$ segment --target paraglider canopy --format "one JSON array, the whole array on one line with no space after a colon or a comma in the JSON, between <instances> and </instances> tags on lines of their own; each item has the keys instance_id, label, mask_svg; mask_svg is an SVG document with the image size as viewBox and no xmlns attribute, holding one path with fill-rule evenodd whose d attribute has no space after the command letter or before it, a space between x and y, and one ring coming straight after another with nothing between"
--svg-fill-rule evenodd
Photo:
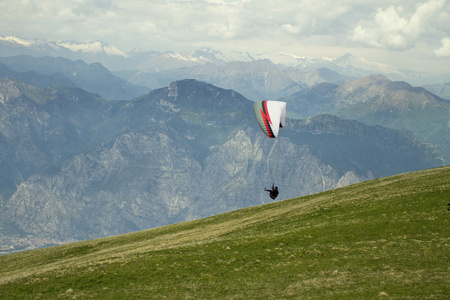
<instances>
[{"instance_id":1,"label":"paraglider canopy","mask_svg":"<svg viewBox=\"0 0 450 300\"><path fill-rule=\"evenodd\" d=\"M285 125L286 115L286 102L276 101L260 101L254 103L253 106L254 113L259 124L262 130L267 136L271 138L275 138L278 136L279 128L281 128Z\"/></svg>"}]
</instances>

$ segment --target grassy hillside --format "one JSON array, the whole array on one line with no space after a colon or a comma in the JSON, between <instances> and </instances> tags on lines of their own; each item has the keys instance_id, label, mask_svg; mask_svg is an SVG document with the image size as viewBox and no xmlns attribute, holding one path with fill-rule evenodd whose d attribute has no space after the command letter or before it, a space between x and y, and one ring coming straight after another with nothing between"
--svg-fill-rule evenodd
<instances>
[{"instance_id":1,"label":"grassy hillside","mask_svg":"<svg viewBox=\"0 0 450 300\"><path fill-rule=\"evenodd\" d=\"M390 299L448 299L450 295L450 214L447 210L447 204L450 200L450 166L375 180L310 196L273 203L232 212L208 218L125 235L0 256L0 299L88 298L105 299L293 299L372 299L382 297Z\"/></svg>"}]
</instances>

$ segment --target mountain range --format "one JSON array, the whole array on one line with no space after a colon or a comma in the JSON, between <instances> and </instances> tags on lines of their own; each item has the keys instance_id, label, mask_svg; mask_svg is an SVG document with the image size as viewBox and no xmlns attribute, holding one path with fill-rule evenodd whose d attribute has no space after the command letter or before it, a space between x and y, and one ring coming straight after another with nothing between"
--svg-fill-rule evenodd
<instances>
[{"instance_id":1,"label":"mountain range","mask_svg":"<svg viewBox=\"0 0 450 300\"><path fill-rule=\"evenodd\" d=\"M118 76L122 77L135 84L143 86L156 87L167 85L171 82L185 78L195 79L207 82L226 89L232 89L240 93L249 99L254 101L262 99L277 99L297 92L323 82L341 83L351 80L351 77L345 76L325 68L315 69L303 72L293 67L282 69L271 61L267 59L262 59L249 62L231 62L223 63L218 65L210 63L189 67L181 68L153 73L149 73L140 71L129 71L115 72Z\"/></svg>"},{"instance_id":2,"label":"mountain range","mask_svg":"<svg viewBox=\"0 0 450 300\"><path fill-rule=\"evenodd\" d=\"M295 68L302 72L325 68L354 79L375 73L383 74L393 80L403 80L416 85L443 83L450 81L450 73L446 75L425 74L396 68L392 66L360 57L356 57L349 53L339 57L308 57L287 53L254 53L234 51L221 51L209 48L202 48L195 50L188 50L177 52L171 51L161 52L149 50L135 49L127 53L101 41L78 42L74 41L60 41L17 37L13 36L0 36L0 57L5 57L21 55L63 57L73 60L80 59L88 63L99 62L113 72L133 70L148 73L157 73L187 67L193 67L208 64L220 65L224 63L235 62L252 62L267 59L277 65L280 69Z\"/></svg>"},{"instance_id":3,"label":"mountain range","mask_svg":"<svg viewBox=\"0 0 450 300\"><path fill-rule=\"evenodd\" d=\"M181 80L129 101L107 100L78 88L64 87L38 88L4 77L0 82L0 166L2 170L0 211L2 243L17 248L34 247L113 235L205 217L228 211L269 202L270 199L264 189L272 184L272 176L281 190L279 200L331 189L370 179L438 166L445 163L433 148L417 141L411 133L379 126L373 126L324 114L301 120L289 119L276 144L262 133L254 120L252 102L238 93L196 80ZM41 243L29 245L32 239Z\"/></svg>"},{"instance_id":4,"label":"mountain range","mask_svg":"<svg viewBox=\"0 0 450 300\"><path fill-rule=\"evenodd\" d=\"M420 142L434 144L449 163L450 159L450 101L441 98L420 87L414 87L405 82L393 81L381 75L371 75L341 84L322 83L298 92L282 99L288 103L290 116L296 118L302 118L321 113L330 113L346 119L358 120L370 125L381 125L391 128L412 131Z\"/></svg>"},{"instance_id":5,"label":"mountain range","mask_svg":"<svg viewBox=\"0 0 450 300\"><path fill-rule=\"evenodd\" d=\"M268 202L269 198L264 190L275 180L280 187L280 200L323 191L370 179L447 164L450 159L450 138L449 102L425 90L401 81L393 81L382 75L361 76L373 72L396 76L417 75L348 55L338 58L305 58L284 54L277 55L224 52L206 48L181 52L160 52L137 50L126 53L100 42L79 43L0 37L0 245L15 250L118 234L195 219ZM288 102L288 122L276 143L262 135L254 119L252 108L253 100L278 99Z\"/></svg>"},{"instance_id":6,"label":"mountain range","mask_svg":"<svg viewBox=\"0 0 450 300\"><path fill-rule=\"evenodd\" d=\"M113 74L99 63L94 63L88 64L81 60L73 61L69 59L61 57L54 58L49 56L39 57L25 55L23 56L0 57L0 78L5 76L19 80L22 82L42 87L49 87L55 85L60 85L70 87L78 87L87 91L101 95L104 99L119 100L126 100L134 98L147 92L151 89L144 87L135 85Z\"/></svg>"},{"instance_id":7,"label":"mountain range","mask_svg":"<svg viewBox=\"0 0 450 300\"><path fill-rule=\"evenodd\" d=\"M85 78L83 83L76 82L80 78L73 78L73 73L60 72L82 88L91 92L97 93L108 99L129 99L142 93L144 86L147 90L164 87L174 81L190 78L207 82L226 89L233 89L251 100L270 99L277 99L323 82L340 83L349 81L372 74L382 74L392 80L406 81L415 85L423 86L444 99L450 99L446 86L450 80L450 73L446 75L425 74L399 69L389 65L354 56L348 53L340 57L307 57L285 53L255 53L232 51L220 51L208 48L176 52L172 51L163 52L134 49L127 53L100 41L79 42L24 38L0 35L0 57L24 56L41 57L66 58L79 65L79 60L87 63L88 68L96 70L90 78ZM101 78L111 77L113 83L106 92L98 88L101 84L88 84L93 81L98 81L99 74ZM120 82L110 74L106 75L104 70L99 72L98 62L118 77L129 82ZM124 94L126 84L128 90L130 94ZM28 71L29 67L21 67ZM19 70L12 68L23 73L23 69ZM133 89L130 85L136 85Z\"/></svg>"}]
</instances>

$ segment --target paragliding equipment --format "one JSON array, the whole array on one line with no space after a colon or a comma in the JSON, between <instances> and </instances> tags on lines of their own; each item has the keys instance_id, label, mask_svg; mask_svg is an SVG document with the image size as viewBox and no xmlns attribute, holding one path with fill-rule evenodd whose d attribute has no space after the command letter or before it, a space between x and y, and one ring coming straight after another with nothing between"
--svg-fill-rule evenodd
<instances>
[{"instance_id":1,"label":"paragliding equipment","mask_svg":"<svg viewBox=\"0 0 450 300\"><path fill-rule=\"evenodd\" d=\"M267 168L270 173L272 181L272 191L274 187L275 177L275 171L279 156L275 155L271 166L270 161L278 141L277 137L279 133L279 129L285 127L286 115L286 103L281 101L260 101L253 104L253 110L256 118L261 129L269 138L274 139L274 142L270 150L269 154L267 158ZM278 189L276 193L278 196ZM274 200L276 198L270 197Z\"/></svg>"},{"instance_id":2,"label":"paragliding equipment","mask_svg":"<svg viewBox=\"0 0 450 300\"><path fill-rule=\"evenodd\" d=\"M269 196L274 200L276 199L279 193L278 191L278 187L273 184L271 189L270 190L265 188L264 190L269 192Z\"/></svg>"},{"instance_id":3,"label":"paragliding equipment","mask_svg":"<svg viewBox=\"0 0 450 300\"><path fill-rule=\"evenodd\" d=\"M275 180L275 175L276 167L278 163L278 155L275 153L274 155L274 151L278 141L278 139L274 139L274 141L267 157L267 159L266 164L271 176L272 184L274 184ZM272 165L270 162L271 158L272 160Z\"/></svg>"},{"instance_id":4,"label":"paragliding equipment","mask_svg":"<svg viewBox=\"0 0 450 300\"><path fill-rule=\"evenodd\" d=\"M253 106L254 113L259 125L264 133L271 138L277 138L279 131L279 129L285 126L286 114L286 102L276 101L260 101L254 103Z\"/></svg>"}]
</instances>

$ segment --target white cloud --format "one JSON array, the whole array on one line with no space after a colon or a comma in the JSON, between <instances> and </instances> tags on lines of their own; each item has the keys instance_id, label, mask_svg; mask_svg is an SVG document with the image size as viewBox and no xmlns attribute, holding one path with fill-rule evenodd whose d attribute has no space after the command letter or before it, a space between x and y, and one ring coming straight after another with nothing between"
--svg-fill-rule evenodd
<instances>
[{"instance_id":1,"label":"white cloud","mask_svg":"<svg viewBox=\"0 0 450 300\"><path fill-rule=\"evenodd\" d=\"M301 30L300 26L291 24L282 24L281 26L283 30L284 30L289 33L294 34L298 34L302 31Z\"/></svg>"},{"instance_id":2,"label":"white cloud","mask_svg":"<svg viewBox=\"0 0 450 300\"><path fill-rule=\"evenodd\" d=\"M447 38L443 38L441 41L442 46L438 49L434 51L435 55L439 57L450 57L450 38L446 37Z\"/></svg>"},{"instance_id":3,"label":"white cloud","mask_svg":"<svg viewBox=\"0 0 450 300\"><path fill-rule=\"evenodd\" d=\"M362 52L392 56L391 48L423 58L426 52L433 60L445 53L446 43L442 38L448 36L450 31L450 0L424 0L420 2L407 0L369 0L365 1L343 0L157 0L72 0L65 1L45 0L0 0L0 35L13 35L26 38L85 41L100 41L108 43L124 51L139 48L160 51L193 49L203 47L210 47L220 50L234 50L254 52L287 52L299 55L322 55L337 56L349 52L357 55Z\"/></svg>"},{"instance_id":4,"label":"white cloud","mask_svg":"<svg viewBox=\"0 0 450 300\"><path fill-rule=\"evenodd\" d=\"M283 28L290 33L305 35L319 34L320 35L338 32L342 28L339 28L338 23L344 23L346 18L352 17L348 13L352 11L353 4L349 3L349 1L323 1L310 0L299 2L291 11L290 21L283 25Z\"/></svg>"},{"instance_id":5,"label":"white cloud","mask_svg":"<svg viewBox=\"0 0 450 300\"><path fill-rule=\"evenodd\" d=\"M176 0L166 1L150 0L146 1L132 0L105 0L89 1L85 0L63 1L35 0L18 0L6 4L4 0L0 0L0 34L10 34L15 31L19 35L24 35L28 37L46 37L60 39L95 40L99 39L113 42L121 37L130 39L147 40L153 37L164 37L166 42L172 40L176 43L191 41L196 42L204 42L225 41L231 39L266 38L271 41L287 38L291 35L307 36L313 34L320 34L334 30L338 22L334 22L349 8L349 0L329 0L321 1L305 0L301 1L285 0Z\"/></svg>"},{"instance_id":6,"label":"white cloud","mask_svg":"<svg viewBox=\"0 0 450 300\"><path fill-rule=\"evenodd\" d=\"M403 50L411 48L424 36L428 34L435 29L432 25L435 25L434 21L437 19L445 3L445 0L430 0L416 6L416 10L409 18L402 16L404 8L400 6L396 7L392 5L385 9L379 8L376 13L373 21L363 21L353 29L351 39L370 47L385 48L395 50Z\"/></svg>"}]
</instances>

